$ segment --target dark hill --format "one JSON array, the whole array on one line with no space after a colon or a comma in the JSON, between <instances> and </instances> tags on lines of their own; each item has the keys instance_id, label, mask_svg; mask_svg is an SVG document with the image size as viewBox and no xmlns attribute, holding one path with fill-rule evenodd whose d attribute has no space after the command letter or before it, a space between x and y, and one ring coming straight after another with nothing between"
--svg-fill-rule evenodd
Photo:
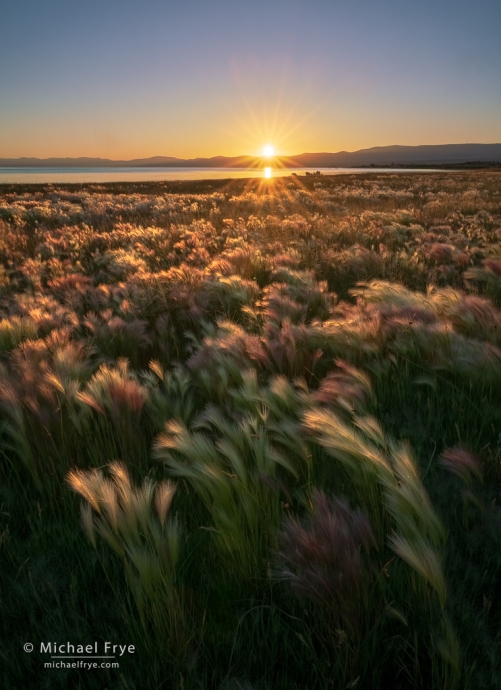
<instances>
[{"instance_id":1,"label":"dark hill","mask_svg":"<svg viewBox=\"0 0 501 690\"><path fill-rule=\"evenodd\" d=\"M335 153L304 153L294 156L281 158L281 164L287 167L344 167L402 165L425 165L458 164L470 162L501 162L501 144L446 144L444 145L398 146L377 147L351 152L342 151ZM208 158L183 159L163 156L157 156L149 158L128 160L114 160L84 157L76 158L20 158L14 159L0 158L0 167L158 167L236 167L263 166L267 164L268 159L247 156L231 157L219 156Z\"/></svg>"}]
</instances>

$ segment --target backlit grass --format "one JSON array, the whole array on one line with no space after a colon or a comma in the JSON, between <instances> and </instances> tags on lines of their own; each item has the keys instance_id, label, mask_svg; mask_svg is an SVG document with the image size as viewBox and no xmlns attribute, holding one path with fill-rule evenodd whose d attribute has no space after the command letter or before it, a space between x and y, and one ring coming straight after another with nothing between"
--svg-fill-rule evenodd
<instances>
[{"instance_id":1,"label":"backlit grass","mask_svg":"<svg viewBox=\"0 0 501 690\"><path fill-rule=\"evenodd\" d=\"M428 173L116 185L2 185L0 191L0 563L2 688L180 688L253 689L360 688L485 689L501 686L500 643L501 494L501 176L498 172ZM121 657L119 669L44 669L40 642L135 645L135 654ZM26 641L35 644L31 655L22 650Z\"/></svg>"}]
</instances>

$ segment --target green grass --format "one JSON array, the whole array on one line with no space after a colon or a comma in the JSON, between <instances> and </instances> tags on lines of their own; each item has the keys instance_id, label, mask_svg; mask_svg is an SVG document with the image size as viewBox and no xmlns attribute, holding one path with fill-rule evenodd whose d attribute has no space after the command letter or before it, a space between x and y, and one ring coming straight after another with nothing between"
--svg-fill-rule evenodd
<instances>
[{"instance_id":1,"label":"green grass","mask_svg":"<svg viewBox=\"0 0 501 690\"><path fill-rule=\"evenodd\" d=\"M354 175L328 177L106 185L0 185L0 647L2 688L28 688L277 690L327 688L491 689L500 686L501 466L501 302L501 174L495 171ZM136 647L115 669L45 669L39 643L102 644L106 641Z\"/></svg>"}]
</instances>

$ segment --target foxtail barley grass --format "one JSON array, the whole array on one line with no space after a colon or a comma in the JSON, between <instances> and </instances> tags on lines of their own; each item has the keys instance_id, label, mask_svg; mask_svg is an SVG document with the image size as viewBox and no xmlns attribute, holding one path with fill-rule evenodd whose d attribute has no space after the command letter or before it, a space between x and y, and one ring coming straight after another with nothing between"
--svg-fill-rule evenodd
<instances>
[{"instance_id":1,"label":"foxtail barley grass","mask_svg":"<svg viewBox=\"0 0 501 690\"><path fill-rule=\"evenodd\" d=\"M416 465L407 446L398 446L386 440L378 423L370 417L354 418L354 427L346 425L339 417L329 411L311 410L304 414L303 425L306 433L312 434L321 447L344 466L355 485L357 500L367 510L374 528L376 541L382 549L387 541L394 553L410 566L419 578L409 577L416 603L423 607L422 614L433 636L436 625L433 602L427 591L428 584L435 593L445 622L446 594L445 578L438 549L445 542L445 531L434 511L420 480ZM434 648L431 652L441 654L443 662L438 671L442 683L447 678L447 687L454 688L459 680L460 659L456 654L452 661L444 651L447 647L446 642ZM447 622L449 643L455 633ZM400 601L404 606L408 606L408 601ZM424 600L429 603L423 608Z\"/></svg>"},{"instance_id":2,"label":"foxtail barley grass","mask_svg":"<svg viewBox=\"0 0 501 690\"><path fill-rule=\"evenodd\" d=\"M32 340L36 339L38 334L35 322L30 318L12 317L9 319L2 319L0 322L0 353L8 352L16 348L19 344L25 340Z\"/></svg>"},{"instance_id":3,"label":"foxtail barley grass","mask_svg":"<svg viewBox=\"0 0 501 690\"><path fill-rule=\"evenodd\" d=\"M281 519L280 493L274 481L277 477L279 467L285 470L286 474L294 476L295 472L287 458L268 441L265 427L259 418L248 416L238 423L229 420L213 407L206 412L196 427L211 429L216 434L215 440L200 431L191 432L178 420L167 423L165 433L160 435L155 444L155 456L164 461L174 475L188 480L202 500L211 517L210 529L222 559L227 564L229 572L248 581L261 576L266 569L266 558L270 551Z\"/></svg>"},{"instance_id":4,"label":"foxtail barley grass","mask_svg":"<svg viewBox=\"0 0 501 690\"><path fill-rule=\"evenodd\" d=\"M75 627L92 640L118 630L143 648L132 666L85 678L91 690L168 687L183 689L252 687L266 689L395 687L437 690L487 690L500 686L498 578L501 547L499 523L501 337L500 284L501 190L499 173L483 172L285 178L266 185L250 181L0 188L0 578L3 632L0 653L9 663L5 688L40 686L28 656L18 657L28 620L33 641L57 634L72 640ZM72 526L77 517L65 477L82 499L81 520L88 542L86 551ZM82 681L70 672L45 679L56 687L75 687ZM98 572L108 575L101 593Z\"/></svg>"},{"instance_id":5,"label":"foxtail barley grass","mask_svg":"<svg viewBox=\"0 0 501 690\"><path fill-rule=\"evenodd\" d=\"M315 604L315 615L318 620L319 641L329 654L336 648L338 672L345 683L361 677L363 663L360 658L362 641L366 643L374 622L380 615L377 599L373 594L376 569L370 559L369 552L375 545L372 529L367 516L358 510L352 510L346 502L341 500L329 501L323 493L315 490L312 495L312 512L307 523L302 523L292 518L286 519L280 538L278 560L280 564L279 577L290 583L291 589L295 596L312 600Z\"/></svg>"},{"instance_id":6,"label":"foxtail barley grass","mask_svg":"<svg viewBox=\"0 0 501 690\"><path fill-rule=\"evenodd\" d=\"M122 562L140 620L147 635L151 625L158 640L166 645L172 654L183 654L189 639L189 632L183 606L183 591L178 587L177 572L181 549L182 531L176 519L168 518L168 514L176 486L169 481L157 485L146 479L141 487L134 487L125 466L117 461L109 465L111 479L107 479L101 470L82 471L74 470L68 474L67 481L73 490L82 496L85 502L81 506L82 525L91 544L97 549L97 535L111 548Z\"/></svg>"}]
</instances>

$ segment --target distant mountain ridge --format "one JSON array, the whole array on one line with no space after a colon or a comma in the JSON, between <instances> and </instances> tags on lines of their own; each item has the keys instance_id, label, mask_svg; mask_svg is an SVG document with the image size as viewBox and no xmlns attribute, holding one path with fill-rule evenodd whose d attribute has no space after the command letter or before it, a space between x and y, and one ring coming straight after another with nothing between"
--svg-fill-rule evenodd
<instances>
[{"instance_id":1,"label":"distant mountain ridge","mask_svg":"<svg viewBox=\"0 0 501 690\"><path fill-rule=\"evenodd\" d=\"M501 143L493 144L455 144L408 146L386 146L369 148L352 152L342 151L335 153L304 153L288 157L277 157L282 165L288 168L324 167L354 167L372 165L458 164L472 161L481 162L501 161ZM115 160L85 157L73 158L0 158L0 167L79 167L193 167L198 168L219 167L264 167L270 160L261 157L245 156L228 157L220 156L205 158L182 159L168 156L156 156L148 158L127 160Z\"/></svg>"}]
</instances>

